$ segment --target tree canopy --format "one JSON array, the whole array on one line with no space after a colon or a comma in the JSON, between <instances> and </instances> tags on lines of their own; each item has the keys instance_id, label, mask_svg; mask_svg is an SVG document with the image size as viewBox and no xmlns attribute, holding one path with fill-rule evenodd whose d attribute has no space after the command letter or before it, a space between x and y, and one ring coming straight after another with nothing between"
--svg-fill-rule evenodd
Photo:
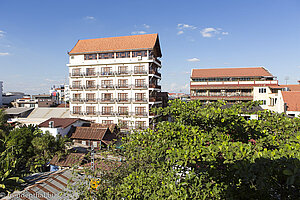
<instances>
[{"instance_id":1,"label":"tree canopy","mask_svg":"<svg viewBox=\"0 0 300 200\"><path fill-rule=\"evenodd\" d=\"M118 168L108 173L103 172L94 174L101 180L97 190L87 189L85 194L86 198L96 197L100 199L226 199L300 199L300 145L299 118L290 118L284 115L267 111L257 111L258 119L247 120L243 115L258 104L254 102L224 106L226 102L218 102L204 105L199 101L183 102L175 99L168 108L159 108L154 111L161 116L168 116L172 118L172 122L162 121L158 123L155 130L148 129L142 132L135 132L123 138L123 148L113 152L124 157L126 162Z\"/></svg>"}]
</instances>

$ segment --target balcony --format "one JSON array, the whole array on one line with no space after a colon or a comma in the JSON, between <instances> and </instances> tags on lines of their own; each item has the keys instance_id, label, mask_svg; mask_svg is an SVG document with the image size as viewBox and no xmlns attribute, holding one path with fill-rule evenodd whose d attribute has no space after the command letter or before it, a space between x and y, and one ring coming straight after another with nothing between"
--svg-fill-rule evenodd
<instances>
[{"instance_id":1,"label":"balcony","mask_svg":"<svg viewBox=\"0 0 300 200\"><path fill-rule=\"evenodd\" d=\"M136 103L148 103L148 99L144 98L136 98L132 100Z\"/></svg>"},{"instance_id":2,"label":"balcony","mask_svg":"<svg viewBox=\"0 0 300 200\"><path fill-rule=\"evenodd\" d=\"M100 86L101 89L113 89L116 87L112 84L104 85L106 84Z\"/></svg>"},{"instance_id":3,"label":"balcony","mask_svg":"<svg viewBox=\"0 0 300 200\"><path fill-rule=\"evenodd\" d=\"M127 75L131 74L130 71L126 70L127 71L120 71L116 72L116 75Z\"/></svg>"},{"instance_id":4,"label":"balcony","mask_svg":"<svg viewBox=\"0 0 300 200\"><path fill-rule=\"evenodd\" d=\"M88 103L97 103L97 99L93 98L95 99L85 99L85 102Z\"/></svg>"},{"instance_id":5,"label":"balcony","mask_svg":"<svg viewBox=\"0 0 300 200\"><path fill-rule=\"evenodd\" d=\"M134 112L133 114L136 116L147 117L148 115L148 113L146 112Z\"/></svg>"},{"instance_id":6,"label":"balcony","mask_svg":"<svg viewBox=\"0 0 300 200\"><path fill-rule=\"evenodd\" d=\"M100 115L107 116L114 116L114 112L110 111L103 111L105 112L101 112Z\"/></svg>"},{"instance_id":7,"label":"balcony","mask_svg":"<svg viewBox=\"0 0 300 200\"><path fill-rule=\"evenodd\" d=\"M97 75L97 73L95 72L88 72L84 74L84 76L89 77L96 77Z\"/></svg>"},{"instance_id":8,"label":"balcony","mask_svg":"<svg viewBox=\"0 0 300 200\"><path fill-rule=\"evenodd\" d=\"M149 84L149 88L161 89L161 86L159 85L153 84Z\"/></svg>"},{"instance_id":9,"label":"balcony","mask_svg":"<svg viewBox=\"0 0 300 200\"><path fill-rule=\"evenodd\" d=\"M99 75L104 76L114 76L115 74L115 73L111 71L109 72L100 72Z\"/></svg>"},{"instance_id":10,"label":"balcony","mask_svg":"<svg viewBox=\"0 0 300 200\"><path fill-rule=\"evenodd\" d=\"M81 115L85 114L81 111L73 111L75 110L71 111L71 114L76 115Z\"/></svg>"},{"instance_id":11,"label":"balcony","mask_svg":"<svg viewBox=\"0 0 300 200\"><path fill-rule=\"evenodd\" d=\"M210 92L208 93L200 93L192 94L192 96L200 96L215 97L251 97L253 96L252 93L235 92L232 92L228 93L230 92L225 93L217 92Z\"/></svg>"},{"instance_id":12,"label":"balcony","mask_svg":"<svg viewBox=\"0 0 300 200\"><path fill-rule=\"evenodd\" d=\"M98 88L97 85L87 85L86 84L85 89L90 90L94 90Z\"/></svg>"},{"instance_id":13,"label":"balcony","mask_svg":"<svg viewBox=\"0 0 300 200\"><path fill-rule=\"evenodd\" d=\"M120 116L128 116L129 114L129 112L127 111L125 112L118 112L117 115Z\"/></svg>"},{"instance_id":14,"label":"balcony","mask_svg":"<svg viewBox=\"0 0 300 200\"><path fill-rule=\"evenodd\" d=\"M87 111L85 114L89 116L96 116L97 114L97 112L93 111Z\"/></svg>"},{"instance_id":15,"label":"balcony","mask_svg":"<svg viewBox=\"0 0 300 200\"><path fill-rule=\"evenodd\" d=\"M120 103L129 103L130 101L130 99L128 98L119 98L117 101Z\"/></svg>"},{"instance_id":16,"label":"balcony","mask_svg":"<svg viewBox=\"0 0 300 200\"><path fill-rule=\"evenodd\" d=\"M154 70L150 70L149 73L149 74L153 74L159 77L161 77L161 73L158 72Z\"/></svg>"},{"instance_id":17,"label":"balcony","mask_svg":"<svg viewBox=\"0 0 300 200\"><path fill-rule=\"evenodd\" d=\"M122 89L130 89L130 86L127 84L119 84L118 83L117 88Z\"/></svg>"},{"instance_id":18,"label":"balcony","mask_svg":"<svg viewBox=\"0 0 300 200\"><path fill-rule=\"evenodd\" d=\"M113 103L117 100L113 98L103 98L99 100L101 101L99 102L104 103Z\"/></svg>"},{"instance_id":19,"label":"balcony","mask_svg":"<svg viewBox=\"0 0 300 200\"><path fill-rule=\"evenodd\" d=\"M73 103L80 103L84 102L84 99L82 98L73 98L69 100Z\"/></svg>"},{"instance_id":20,"label":"balcony","mask_svg":"<svg viewBox=\"0 0 300 200\"><path fill-rule=\"evenodd\" d=\"M72 85L71 84L70 89L75 90L80 90L84 88L82 85Z\"/></svg>"},{"instance_id":21,"label":"balcony","mask_svg":"<svg viewBox=\"0 0 300 200\"><path fill-rule=\"evenodd\" d=\"M134 87L132 88L137 89L146 89L149 87L145 84L136 84L132 86Z\"/></svg>"},{"instance_id":22,"label":"balcony","mask_svg":"<svg viewBox=\"0 0 300 200\"><path fill-rule=\"evenodd\" d=\"M81 77L85 74L79 73L69 73L69 76L72 77Z\"/></svg>"},{"instance_id":23,"label":"balcony","mask_svg":"<svg viewBox=\"0 0 300 200\"><path fill-rule=\"evenodd\" d=\"M143 75L148 74L148 72L144 70L134 70L134 74L137 75Z\"/></svg>"},{"instance_id":24,"label":"balcony","mask_svg":"<svg viewBox=\"0 0 300 200\"><path fill-rule=\"evenodd\" d=\"M157 58L152 59L161 65L161 61Z\"/></svg>"}]
</instances>

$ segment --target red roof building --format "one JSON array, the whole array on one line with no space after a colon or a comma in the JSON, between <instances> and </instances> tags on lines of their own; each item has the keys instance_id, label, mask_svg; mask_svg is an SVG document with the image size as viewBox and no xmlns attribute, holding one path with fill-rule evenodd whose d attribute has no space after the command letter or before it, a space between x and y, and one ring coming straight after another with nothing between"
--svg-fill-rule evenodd
<instances>
[{"instance_id":1,"label":"red roof building","mask_svg":"<svg viewBox=\"0 0 300 200\"><path fill-rule=\"evenodd\" d=\"M193 69L191 75L190 90L191 98L192 100L199 99L205 103L220 100L225 100L232 103L237 102L243 102L253 100L253 87L274 86L278 86L278 82L274 76L266 69L263 67L248 67L246 68L225 68L203 69Z\"/></svg>"}]
</instances>

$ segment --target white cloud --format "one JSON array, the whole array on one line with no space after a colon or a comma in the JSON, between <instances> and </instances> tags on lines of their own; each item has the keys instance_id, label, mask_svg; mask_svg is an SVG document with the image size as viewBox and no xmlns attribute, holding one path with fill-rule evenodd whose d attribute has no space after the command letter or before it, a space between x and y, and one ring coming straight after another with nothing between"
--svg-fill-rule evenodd
<instances>
[{"instance_id":1,"label":"white cloud","mask_svg":"<svg viewBox=\"0 0 300 200\"><path fill-rule=\"evenodd\" d=\"M177 35L180 35L184 33L185 32L181 30L177 32Z\"/></svg>"},{"instance_id":2,"label":"white cloud","mask_svg":"<svg viewBox=\"0 0 300 200\"><path fill-rule=\"evenodd\" d=\"M230 33L226 32L222 32L222 35L228 35Z\"/></svg>"},{"instance_id":3,"label":"white cloud","mask_svg":"<svg viewBox=\"0 0 300 200\"><path fill-rule=\"evenodd\" d=\"M179 24L177 25L178 29L193 29L191 30L198 28L192 25L186 24Z\"/></svg>"},{"instance_id":4,"label":"white cloud","mask_svg":"<svg viewBox=\"0 0 300 200\"><path fill-rule=\"evenodd\" d=\"M192 62L199 62L201 60L197 58L190 58L192 59L187 59L187 61Z\"/></svg>"},{"instance_id":5,"label":"white cloud","mask_svg":"<svg viewBox=\"0 0 300 200\"><path fill-rule=\"evenodd\" d=\"M0 56L6 56L11 54L7 52L0 52Z\"/></svg>"},{"instance_id":6,"label":"white cloud","mask_svg":"<svg viewBox=\"0 0 300 200\"><path fill-rule=\"evenodd\" d=\"M3 37L4 37L5 33L4 31L0 30L0 38Z\"/></svg>"},{"instance_id":7,"label":"white cloud","mask_svg":"<svg viewBox=\"0 0 300 200\"><path fill-rule=\"evenodd\" d=\"M201 33L203 37L212 37L220 32L216 29L214 28L205 28L201 30L200 33Z\"/></svg>"},{"instance_id":8,"label":"white cloud","mask_svg":"<svg viewBox=\"0 0 300 200\"><path fill-rule=\"evenodd\" d=\"M83 18L86 20L92 20L90 21L96 20L96 18L92 16L87 16Z\"/></svg>"},{"instance_id":9,"label":"white cloud","mask_svg":"<svg viewBox=\"0 0 300 200\"><path fill-rule=\"evenodd\" d=\"M130 33L135 35L136 34L144 34L148 32L142 31L134 31L132 32Z\"/></svg>"},{"instance_id":10,"label":"white cloud","mask_svg":"<svg viewBox=\"0 0 300 200\"><path fill-rule=\"evenodd\" d=\"M142 25L147 29L151 28L150 27L149 25L145 24Z\"/></svg>"}]
</instances>

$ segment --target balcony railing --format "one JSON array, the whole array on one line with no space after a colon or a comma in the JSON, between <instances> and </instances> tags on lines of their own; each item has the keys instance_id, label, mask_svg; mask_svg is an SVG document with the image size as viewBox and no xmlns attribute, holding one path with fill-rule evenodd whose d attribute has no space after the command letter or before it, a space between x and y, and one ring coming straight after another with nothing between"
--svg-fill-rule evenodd
<instances>
[{"instance_id":1,"label":"balcony railing","mask_svg":"<svg viewBox=\"0 0 300 200\"><path fill-rule=\"evenodd\" d=\"M96 111L88 111L84 114L91 116L94 116L98 114Z\"/></svg>"},{"instance_id":2,"label":"balcony railing","mask_svg":"<svg viewBox=\"0 0 300 200\"><path fill-rule=\"evenodd\" d=\"M128 98L118 98L117 101L120 102L130 102L130 99Z\"/></svg>"},{"instance_id":3,"label":"balcony railing","mask_svg":"<svg viewBox=\"0 0 300 200\"><path fill-rule=\"evenodd\" d=\"M126 84L119 84L118 83L117 88L130 88L130 85Z\"/></svg>"},{"instance_id":4,"label":"balcony railing","mask_svg":"<svg viewBox=\"0 0 300 200\"><path fill-rule=\"evenodd\" d=\"M97 99L95 98L91 99L85 99L84 101L88 103L96 103L97 101Z\"/></svg>"},{"instance_id":5,"label":"balcony railing","mask_svg":"<svg viewBox=\"0 0 300 200\"><path fill-rule=\"evenodd\" d=\"M114 114L114 112L110 111L103 111L105 112L100 112L100 115L111 116L115 115Z\"/></svg>"},{"instance_id":6,"label":"balcony railing","mask_svg":"<svg viewBox=\"0 0 300 200\"><path fill-rule=\"evenodd\" d=\"M113 89L116 87L112 84L110 84L106 85L104 84L100 86L100 88L105 89Z\"/></svg>"},{"instance_id":7,"label":"balcony railing","mask_svg":"<svg viewBox=\"0 0 300 200\"><path fill-rule=\"evenodd\" d=\"M79 77L83 76L83 73L70 73L69 75L72 77Z\"/></svg>"},{"instance_id":8,"label":"balcony railing","mask_svg":"<svg viewBox=\"0 0 300 200\"><path fill-rule=\"evenodd\" d=\"M134 70L134 74L148 74L148 72L144 70Z\"/></svg>"},{"instance_id":9,"label":"balcony railing","mask_svg":"<svg viewBox=\"0 0 300 200\"><path fill-rule=\"evenodd\" d=\"M84 76L95 76L99 75L95 72L88 72L84 73Z\"/></svg>"},{"instance_id":10,"label":"balcony railing","mask_svg":"<svg viewBox=\"0 0 300 200\"><path fill-rule=\"evenodd\" d=\"M148 113L146 112L135 112L131 113L134 114L136 116L148 116Z\"/></svg>"},{"instance_id":11,"label":"balcony railing","mask_svg":"<svg viewBox=\"0 0 300 200\"><path fill-rule=\"evenodd\" d=\"M99 75L106 76L114 76L115 74L116 73L111 71L109 72L100 72Z\"/></svg>"},{"instance_id":12,"label":"balcony railing","mask_svg":"<svg viewBox=\"0 0 300 200\"><path fill-rule=\"evenodd\" d=\"M148 85L144 84L137 84L133 85L133 88L136 89L147 89L148 87Z\"/></svg>"},{"instance_id":13,"label":"balcony railing","mask_svg":"<svg viewBox=\"0 0 300 200\"><path fill-rule=\"evenodd\" d=\"M99 102L103 102L106 103L104 102L109 103L113 103L117 100L113 98L103 98L99 100L101 101Z\"/></svg>"},{"instance_id":14,"label":"balcony railing","mask_svg":"<svg viewBox=\"0 0 300 200\"><path fill-rule=\"evenodd\" d=\"M192 94L192 96L219 96L226 97L237 96L241 96L241 97L245 96L250 97L254 95L251 93L236 93L238 92L232 93L215 93L209 92L211 93L200 93Z\"/></svg>"},{"instance_id":15,"label":"balcony railing","mask_svg":"<svg viewBox=\"0 0 300 200\"><path fill-rule=\"evenodd\" d=\"M117 76L118 75L124 75L131 74L130 71L126 70L127 71L119 71L115 72Z\"/></svg>"},{"instance_id":16,"label":"balcony railing","mask_svg":"<svg viewBox=\"0 0 300 200\"><path fill-rule=\"evenodd\" d=\"M71 114L77 115L81 115L85 114L81 111L73 111L75 110L71 111Z\"/></svg>"},{"instance_id":17,"label":"balcony railing","mask_svg":"<svg viewBox=\"0 0 300 200\"><path fill-rule=\"evenodd\" d=\"M88 89L97 89L98 88L97 85L86 85L85 88Z\"/></svg>"},{"instance_id":18,"label":"balcony railing","mask_svg":"<svg viewBox=\"0 0 300 200\"><path fill-rule=\"evenodd\" d=\"M137 103L147 103L148 101L148 99L144 98L140 99L142 98L136 98L132 100Z\"/></svg>"},{"instance_id":19,"label":"balcony railing","mask_svg":"<svg viewBox=\"0 0 300 200\"><path fill-rule=\"evenodd\" d=\"M149 88L152 88L161 89L161 86L160 85L150 84L149 83Z\"/></svg>"},{"instance_id":20,"label":"balcony railing","mask_svg":"<svg viewBox=\"0 0 300 200\"><path fill-rule=\"evenodd\" d=\"M150 70L149 73L149 74L153 74L157 76L161 77L161 73L158 72L154 70Z\"/></svg>"},{"instance_id":21,"label":"balcony railing","mask_svg":"<svg viewBox=\"0 0 300 200\"><path fill-rule=\"evenodd\" d=\"M125 112L118 112L117 115L121 116L125 116L129 115L129 112L127 111Z\"/></svg>"},{"instance_id":22,"label":"balcony railing","mask_svg":"<svg viewBox=\"0 0 300 200\"><path fill-rule=\"evenodd\" d=\"M71 98L70 101L74 103L78 102L81 103L79 102L84 102L84 99L82 98Z\"/></svg>"},{"instance_id":23,"label":"balcony railing","mask_svg":"<svg viewBox=\"0 0 300 200\"><path fill-rule=\"evenodd\" d=\"M72 85L71 84L70 89L78 89L76 90L80 89L83 89L84 88L83 85Z\"/></svg>"}]
</instances>

